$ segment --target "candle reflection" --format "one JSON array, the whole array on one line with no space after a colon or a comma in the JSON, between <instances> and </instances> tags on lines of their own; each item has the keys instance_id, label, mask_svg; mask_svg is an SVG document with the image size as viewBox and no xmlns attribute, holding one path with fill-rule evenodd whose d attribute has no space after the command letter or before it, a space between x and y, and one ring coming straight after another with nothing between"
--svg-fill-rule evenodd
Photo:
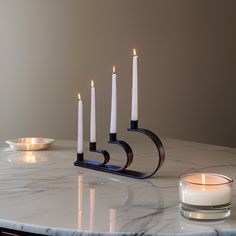
<instances>
[{"instance_id":1,"label":"candle reflection","mask_svg":"<svg viewBox=\"0 0 236 236\"><path fill-rule=\"evenodd\" d=\"M23 159L23 162L28 163L37 163L37 160L35 155L31 152L27 152Z\"/></svg>"},{"instance_id":2,"label":"candle reflection","mask_svg":"<svg viewBox=\"0 0 236 236\"><path fill-rule=\"evenodd\" d=\"M110 210L109 208L109 217L110 215L109 219L110 217L109 222L109 232L115 232L115 222L116 214L116 210L111 208Z\"/></svg>"},{"instance_id":3,"label":"candle reflection","mask_svg":"<svg viewBox=\"0 0 236 236\"><path fill-rule=\"evenodd\" d=\"M77 205L75 210L76 218L76 228L81 232L85 230L90 232L101 231L111 233L117 232L122 229L123 230L128 231L132 230L134 225L133 222L142 218L142 222L144 221L146 226L151 222L152 222L154 215L157 222L161 219L164 206L162 196L157 187L151 183L147 182L140 184L141 188L135 188L137 186L127 185L123 182L111 179L107 180L104 178L93 177L89 175L80 173L76 177L76 188L75 196ZM143 225L142 224L135 226L140 232L143 228ZM154 196L149 200L150 195Z\"/></svg>"},{"instance_id":4,"label":"candle reflection","mask_svg":"<svg viewBox=\"0 0 236 236\"><path fill-rule=\"evenodd\" d=\"M91 231L93 230L94 216L94 211L95 195L95 190L94 188L90 188L90 206L89 221L89 230Z\"/></svg>"},{"instance_id":5,"label":"candle reflection","mask_svg":"<svg viewBox=\"0 0 236 236\"><path fill-rule=\"evenodd\" d=\"M83 176L78 176L78 229L82 229L82 202L83 198L82 200L83 194Z\"/></svg>"},{"instance_id":6,"label":"candle reflection","mask_svg":"<svg viewBox=\"0 0 236 236\"><path fill-rule=\"evenodd\" d=\"M29 164L35 164L48 161L47 157L44 155L30 151L26 151L26 152L12 155L8 160L10 162L15 162Z\"/></svg>"}]
</instances>

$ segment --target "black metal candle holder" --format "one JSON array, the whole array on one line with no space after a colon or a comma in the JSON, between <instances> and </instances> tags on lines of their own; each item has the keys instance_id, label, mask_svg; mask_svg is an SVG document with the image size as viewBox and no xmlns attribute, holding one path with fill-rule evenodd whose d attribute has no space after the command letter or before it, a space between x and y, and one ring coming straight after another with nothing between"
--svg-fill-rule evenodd
<instances>
[{"instance_id":1,"label":"black metal candle holder","mask_svg":"<svg viewBox=\"0 0 236 236\"><path fill-rule=\"evenodd\" d=\"M77 153L77 159L74 163L75 166L80 166L84 167L93 165L100 166L100 167L105 165L105 164L109 162L110 158L110 154L106 150L102 149L97 149L96 144L96 142L90 142L89 145L89 151L98 153L103 155L105 161L101 162L94 160L84 160L84 153Z\"/></svg>"},{"instance_id":2,"label":"black metal candle holder","mask_svg":"<svg viewBox=\"0 0 236 236\"><path fill-rule=\"evenodd\" d=\"M124 166L109 165L110 155L106 150L96 148L96 143L90 143L90 151L98 153L104 155L104 161L100 162L93 160L84 160L84 153L77 154L77 159L74 163L75 166L80 166L80 167L92 169L101 171L115 174L134 178L139 179L145 179L150 177L154 175L159 169L163 165L165 158L165 154L164 147L161 141L156 134L149 130L141 128L138 128L138 121L131 121L131 127L127 130L133 132L137 132L143 134L152 140L157 149L158 155L158 162L154 169L151 173L147 173L133 170L127 169L131 164L133 160L133 152L131 148L128 143L127 143L122 140L117 140L117 136L116 133L110 134L109 143L118 145L122 147L126 154L126 161Z\"/></svg>"}]
</instances>

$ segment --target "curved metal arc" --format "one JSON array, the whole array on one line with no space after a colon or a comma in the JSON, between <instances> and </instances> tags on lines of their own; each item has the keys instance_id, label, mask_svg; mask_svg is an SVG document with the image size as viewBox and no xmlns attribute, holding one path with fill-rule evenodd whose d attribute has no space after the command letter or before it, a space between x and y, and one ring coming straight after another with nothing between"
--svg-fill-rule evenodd
<instances>
[{"instance_id":1,"label":"curved metal arc","mask_svg":"<svg viewBox=\"0 0 236 236\"><path fill-rule=\"evenodd\" d=\"M156 147L158 152L159 160L158 158L158 163L156 167L153 172L149 173L141 172L134 172L133 174L135 175L134 178L145 179L150 177L154 175L159 169L163 164L165 159L165 154L164 147L161 141L157 135L151 131L146 129L140 128L136 128L134 129L126 129L129 131L134 132L138 132L143 134L152 140Z\"/></svg>"},{"instance_id":2,"label":"curved metal arc","mask_svg":"<svg viewBox=\"0 0 236 236\"><path fill-rule=\"evenodd\" d=\"M106 150L102 149L97 149L95 150L89 150L92 152L98 153L103 155L104 159L103 163L102 161L101 164L102 165L104 165L108 163L110 159L110 155L109 154Z\"/></svg>"},{"instance_id":3,"label":"curved metal arc","mask_svg":"<svg viewBox=\"0 0 236 236\"><path fill-rule=\"evenodd\" d=\"M111 165L107 165L107 167L111 170L116 172L120 172L124 170L132 163L133 159L133 152L129 144L122 140L116 140L116 138L114 139L109 139L111 140L107 143L118 145L121 147L122 147L126 154L126 161L124 166L118 167L120 166Z\"/></svg>"},{"instance_id":4,"label":"curved metal arc","mask_svg":"<svg viewBox=\"0 0 236 236\"><path fill-rule=\"evenodd\" d=\"M89 151L101 154L103 155L104 159L103 164L102 162L98 162L96 163L101 163L101 165L104 165L108 163L110 159L110 154L108 153L109 152L103 149L97 149L96 144L96 142L92 143L90 141L89 150Z\"/></svg>"}]
</instances>

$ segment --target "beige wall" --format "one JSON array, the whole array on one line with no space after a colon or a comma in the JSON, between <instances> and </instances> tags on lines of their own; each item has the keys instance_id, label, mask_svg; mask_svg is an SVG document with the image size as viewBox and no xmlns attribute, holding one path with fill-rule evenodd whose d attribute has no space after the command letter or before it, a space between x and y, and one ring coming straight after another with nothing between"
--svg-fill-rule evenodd
<instances>
[{"instance_id":1,"label":"beige wall","mask_svg":"<svg viewBox=\"0 0 236 236\"><path fill-rule=\"evenodd\" d=\"M88 135L89 119L89 98L90 78L95 80L97 92L97 122L99 138L107 138L109 126L111 75L112 64L117 65L118 81L118 126L121 134L129 124L131 89L131 49L136 46L139 56L139 72L140 124L156 131L162 136L232 146L236 146L236 111L235 107L236 93L236 1L178 0L174 1L142 0L0 0L0 140L2 146L5 139L23 136L44 136L59 139L76 139L77 90L83 95L85 111L85 130Z\"/></svg>"}]
</instances>

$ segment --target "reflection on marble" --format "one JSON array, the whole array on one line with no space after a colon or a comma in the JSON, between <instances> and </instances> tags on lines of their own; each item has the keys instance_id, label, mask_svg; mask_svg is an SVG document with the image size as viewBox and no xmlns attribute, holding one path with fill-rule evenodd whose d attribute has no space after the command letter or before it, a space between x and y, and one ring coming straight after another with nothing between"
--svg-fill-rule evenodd
<instances>
[{"instance_id":1,"label":"reflection on marble","mask_svg":"<svg viewBox=\"0 0 236 236\"><path fill-rule=\"evenodd\" d=\"M47 161L47 157L41 153L40 152L26 151L24 152L17 152L9 156L8 161L11 163L15 162L16 163L34 164L40 163L41 162L45 162Z\"/></svg>"},{"instance_id":2,"label":"reflection on marble","mask_svg":"<svg viewBox=\"0 0 236 236\"><path fill-rule=\"evenodd\" d=\"M234 182L233 191L232 212L231 217L224 221L205 223L186 220L180 216L178 200L178 177L182 174L190 172L214 172L226 175L236 180L236 149L182 141L166 139L164 143L166 150L166 160L163 166L155 177L147 180L137 180L73 166L76 155L76 142L70 141L58 141L51 150L36 152L13 152L3 147L0 151L0 226L31 232L42 233L53 235L74 235L78 232L94 232L111 233L120 232L144 234L160 234L206 232L210 235L215 235L219 232L223 233L236 227L236 188ZM143 157L133 165L141 168L145 164L146 169L150 164L149 157L153 151L148 144L140 143L133 143L138 157ZM120 154L118 150L115 156L118 159Z\"/></svg>"}]
</instances>

